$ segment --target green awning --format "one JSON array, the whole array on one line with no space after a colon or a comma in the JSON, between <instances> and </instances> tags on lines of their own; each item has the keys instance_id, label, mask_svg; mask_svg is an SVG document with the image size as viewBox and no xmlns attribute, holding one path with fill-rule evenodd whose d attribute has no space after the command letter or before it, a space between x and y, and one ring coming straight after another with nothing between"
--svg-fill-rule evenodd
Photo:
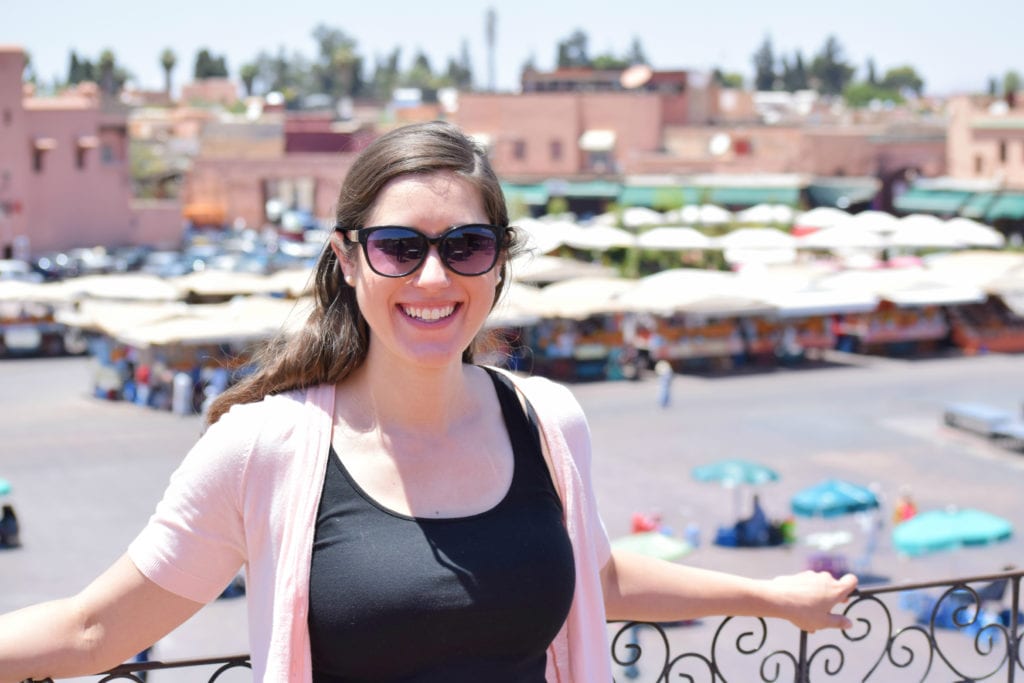
<instances>
[{"instance_id":1,"label":"green awning","mask_svg":"<svg viewBox=\"0 0 1024 683\"><path fill-rule=\"evenodd\" d=\"M911 188L894 200L894 208L901 213L924 213L942 215L956 215L975 193L969 191L949 190L927 190Z\"/></svg>"},{"instance_id":2,"label":"green awning","mask_svg":"<svg viewBox=\"0 0 1024 683\"><path fill-rule=\"evenodd\" d=\"M551 194L558 196L563 196L569 198L590 198L617 199L622 188L621 184L615 182L600 180L594 180L592 181L580 181L563 183L562 189L564 194L559 194L552 189Z\"/></svg>"},{"instance_id":3,"label":"green awning","mask_svg":"<svg viewBox=\"0 0 1024 683\"><path fill-rule=\"evenodd\" d=\"M549 194L547 187L542 184L516 184L502 183L502 187L507 203L512 204L519 202L529 205L538 205L542 206L548 204Z\"/></svg>"},{"instance_id":4,"label":"green awning","mask_svg":"<svg viewBox=\"0 0 1024 683\"><path fill-rule=\"evenodd\" d=\"M750 207L759 204L773 204L796 205L799 200L799 188L795 187L713 187L708 189L708 203L726 206L739 207Z\"/></svg>"},{"instance_id":5,"label":"green awning","mask_svg":"<svg viewBox=\"0 0 1024 683\"><path fill-rule=\"evenodd\" d=\"M959 215L977 220L983 220L989 208L997 198L997 193L989 192L980 192L973 195L960 209Z\"/></svg>"},{"instance_id":6,"label":"green awning","mask_svg":"<svg viewBox=\"0 0 1024 683\"><path fill-rule=\"evenodd\" d=\"M997 197L988 208L985 215L986 222L993 222L999 220L1020 220L1024 219L1024 194L1009 194L1005 193Z\"/></svg>"},{"instance_id":7,"label":"green awning","mask_svg":"<svg viewBox=\"0 0 1024 683\"><path fill-rule=\"evenodd\" d=\"M623 206L639 206L663 210L670 209L699 202L700 196L696 189L677 186L624 186L619 194L618 203Z\"/></svg>"},{"instance_id":8,"label":"green awning","mask_svg":"<svg viewBox=\"0 0 1024 683\"><path fill-rule=\"evenodd\" d=\"M869 203L874 199L880 188L881 184L876 178L865 178L849 177L851 178L821 179L809 184L806 189L809 202L812 207L822 206L846 209L856 205Z\"/></svg>"}]
</instances>

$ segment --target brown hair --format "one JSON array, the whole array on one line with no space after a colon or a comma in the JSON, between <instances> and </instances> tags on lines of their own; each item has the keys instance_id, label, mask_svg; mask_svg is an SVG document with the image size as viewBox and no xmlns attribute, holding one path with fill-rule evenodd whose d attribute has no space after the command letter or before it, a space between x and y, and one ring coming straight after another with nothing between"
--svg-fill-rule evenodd
<instances>
[{"instance_id":1,"label":"brown hair","mask_svg":"<svg viewBox=\"0 0 1024 683\"><path fill-rule=\"evenodd\" d=\"M256 356L258 369L215 399L207 416L208 424L214 423L235 404L255 402L269 395L320 384L340 382L364 362L369 347L369 330L358 306L354 290L344 283L337 257L327 242L314 268L314 307L301 329L290 336L279 335L266 344ZM337 225L352 229L363 227L379 193L388 182L399 176L444 171L452 171L478 189L489 223L508 227L508 213L500 184L484 153L472 140L453 125L436 121L397 128L378 138L360 154L347 174L340 192L336 216ZM497 302L508 283L508 259L522 247L515 229L508 231L501 277L496 286L493 304ZM463 353L463 362L472 362L474 350L487 343L488 334L479 335Z\"/></svg>"}]
</instances>

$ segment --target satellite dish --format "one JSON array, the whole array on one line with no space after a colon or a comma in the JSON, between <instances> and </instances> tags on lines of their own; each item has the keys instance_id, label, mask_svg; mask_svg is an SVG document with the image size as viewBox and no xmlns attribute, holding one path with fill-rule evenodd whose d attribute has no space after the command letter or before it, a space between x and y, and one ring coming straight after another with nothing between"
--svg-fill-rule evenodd
<instances>
[{"instance_id":1,"label":"satellite dish","mask_svg":"<svg viewBox=\"0 0 1024 683\"><path fill-rule=\"evenodd\" d=\"M623 88L630 89L639 88L648 82L652 76L653 72L650 67L644 64L637 64L625 69L620 76L620 83Z\"/></svg>"},{"instance_id":2,"label":"satellite dish","mask_svg":"<svg viewBox=\"0 0 1024 683\"><path fill-rule=\"evenodd\" d=\"M721 156L730 150L732 146L732 141L730 136L726 133L717 133L711 137L708 145L709 151L713 156Z\"/></svg>"}]
</instances>

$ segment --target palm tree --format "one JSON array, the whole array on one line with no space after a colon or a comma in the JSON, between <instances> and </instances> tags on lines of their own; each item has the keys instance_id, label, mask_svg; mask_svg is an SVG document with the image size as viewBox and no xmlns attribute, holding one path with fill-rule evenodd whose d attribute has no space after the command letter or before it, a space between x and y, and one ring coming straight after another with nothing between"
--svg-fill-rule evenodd
<instances>
[{"instance_id":1,"label":"palm tree","mask_svg":"<svg viewBox=\"0 0 1024 683\"><path fill-rule=\"evenodd\" d=\"M176 64L177 59L175 53L169 48L165 48L160 55L160 62L165 74L165 94L169 100L171 96L172 84L172 72Z\"/></svg>"},{"instance_id":2,"label":"palm tree","mask_svg":"<svg viewBox=\"0 0 1024 683\"><path fill-rule=\"evenodd\" d=\"M239 74L245 88L246 94L248 96L252 96L253 94L254 81L259 72L259 67L254 63L246 63L240 67Z\"/></svg>"}]
</instances>

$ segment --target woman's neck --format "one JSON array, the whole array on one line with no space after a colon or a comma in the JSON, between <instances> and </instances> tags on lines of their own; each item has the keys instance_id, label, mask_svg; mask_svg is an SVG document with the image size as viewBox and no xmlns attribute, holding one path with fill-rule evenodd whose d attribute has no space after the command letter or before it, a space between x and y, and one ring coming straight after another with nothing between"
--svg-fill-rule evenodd
<instances>
[{"instance_id":1,"label":"woman's neck","mask_svg":"<svg viewBox=\"0 0 1024 683\"><path fill-rule=\"evenodd\" d=\"M366 363L350 375L339 387L339 414L351 427L360 431L375 430L439 436L449 432L461 421L467 419L479 405L476 383L473 379L473 369L460 363L434 368L410 368L390 363L375 362L369 357Z\"/></svg>"}]
</instances>

